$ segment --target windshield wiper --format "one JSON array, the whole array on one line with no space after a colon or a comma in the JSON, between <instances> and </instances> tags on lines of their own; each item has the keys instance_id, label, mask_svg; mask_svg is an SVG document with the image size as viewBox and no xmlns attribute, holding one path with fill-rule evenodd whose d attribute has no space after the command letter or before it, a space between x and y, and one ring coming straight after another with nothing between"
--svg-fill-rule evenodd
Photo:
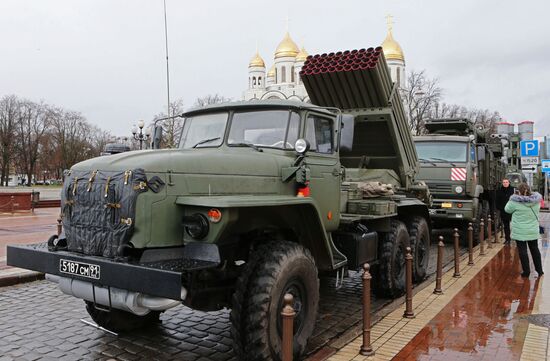
<instances>
[{"instance_id":1,"label":"windshield wiper","mask_svg":"<svg viewBox=\"0 0 550 361\"><path fill-rule=\"evenodd\" d=\"M427 162L433 165L434 166L436 166L436 164L432 161L428 159L423 158L419 158L419 161L422 162Z\"/></svg>"},{"instance_id":2,"label":"windshield wiper","mask_svg":"<svg viewBox=\"0 0 550 361\"><path fill-rule=\"evenodd\" d=\"M252 143L241 142L239 143L233 143L229 145L234 146L246 146L252 148L257 151L259 152L263 152L263 149L260 149L259 147Z\"/></svg>"},{"instance_id":3,"label":"windshield wiper","mask_svg":"<svg viewBox=\"0 0 550 361\"><path fill-rule=\"evenodd\" d=\"M457 166L454 163L446 159L431 157L429 158L436 161L437 161L449 163L450 164L454 167Z\"/></svg>"},{"instance_id":4,"label":"windshield wiper","mask_svg":"<svg viewBox=\"0 0 550 361\"><path fill-rule=\"evenodd\" d=\"M195 148L200 145L210 142L220 139L220 137L213 137L215 138L210 138L202 140L195 144L192 148Z\"/></svg>"}]
</instances>

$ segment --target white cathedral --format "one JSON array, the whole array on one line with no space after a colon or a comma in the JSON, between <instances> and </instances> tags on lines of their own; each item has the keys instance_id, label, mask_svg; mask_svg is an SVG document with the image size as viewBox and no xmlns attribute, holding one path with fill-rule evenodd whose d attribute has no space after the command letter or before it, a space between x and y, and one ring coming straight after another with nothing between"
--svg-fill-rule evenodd
<instances>
[{"instance_id":1,"label":"white cathedral","mask_svg":"<svg viewBox=\"0 0 550 361\"><path fill-rule=\"evenodd\" d=\"M287 31L283 39L275 50L274 62L266 75L266 65L258 50L249 63L248 89L243 94L243 100L268 99L284 99L311 102L300 78L299 73L308 55L304 47L300 49L292 39ZM392 32L393 28L390 15L388 18L388 33L382 44L384 54L390 69L392 80L397 83L400 89L404 89L406 84L405 60L402 49L398 42L394 40Z\"/></svg>"}]
</instances>

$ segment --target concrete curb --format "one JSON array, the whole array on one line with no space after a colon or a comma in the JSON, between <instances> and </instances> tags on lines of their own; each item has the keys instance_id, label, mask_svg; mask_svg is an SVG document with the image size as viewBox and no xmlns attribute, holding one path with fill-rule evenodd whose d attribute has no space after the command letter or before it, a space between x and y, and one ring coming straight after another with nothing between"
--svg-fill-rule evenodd
<instances>
[{"instance_id":1,"label":"concrete curb","mask_svg":"<svg viewBox=\"0 0 550 361\"><path fill-rule=\"evenodd\" d=\"M23 283L31 282L39 280L43 280L45 277L44 273L36 272L13 267L12 267L0 270L0 287L12 286Z\"/></svg>"}]
</instances>

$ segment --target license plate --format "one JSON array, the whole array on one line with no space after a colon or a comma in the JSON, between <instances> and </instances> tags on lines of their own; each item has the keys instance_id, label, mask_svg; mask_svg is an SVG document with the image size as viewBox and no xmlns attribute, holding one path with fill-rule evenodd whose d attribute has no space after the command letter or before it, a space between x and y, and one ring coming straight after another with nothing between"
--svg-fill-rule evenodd
<instances>
[{"instance_id":1,"label":"license plate","mask_svg":"<svg viewBox=\"0 0 550 361\"><path fill-rule=\"evenodd\" d=\"M69 260L64 259L60 259L59 270L62 273L99 280L100 278L100 266L98 265L91 264Z\"/></svg>"},{"instance_id":2,"label":"license plate","mask_svg":"<svg viewBox=\"0 0 550 361\"><path fill-rule=\"evenodd\" d=\"M441 206L443 208L452 208L452 203L442 203Z\"/></svg>"}]
</instances>

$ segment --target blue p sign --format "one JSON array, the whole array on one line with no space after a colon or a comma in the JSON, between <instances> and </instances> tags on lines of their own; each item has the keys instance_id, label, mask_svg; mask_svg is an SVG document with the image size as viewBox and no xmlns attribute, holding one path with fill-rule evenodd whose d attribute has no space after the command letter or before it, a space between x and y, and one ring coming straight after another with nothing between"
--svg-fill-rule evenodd
<instances>
[{"instance_id":1,"label":"blue p sign","mask_svg":"<svg viewBox=\"0 0 550 361\"><path fill-rule=\"evenodd\" d=\"M538 140L526 140L520 142L521 157L533 157L531 156L537 157L539 154L539 149Z\"/></svg>"}]
</instances>

